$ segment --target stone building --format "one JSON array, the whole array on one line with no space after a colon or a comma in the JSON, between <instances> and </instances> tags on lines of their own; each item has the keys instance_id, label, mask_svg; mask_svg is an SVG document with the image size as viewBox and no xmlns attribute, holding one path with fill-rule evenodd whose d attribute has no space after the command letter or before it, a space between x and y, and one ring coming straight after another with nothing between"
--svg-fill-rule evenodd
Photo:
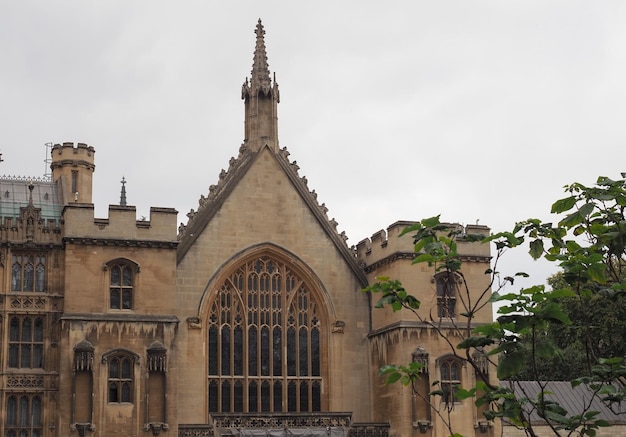
<instances>
[{"instance_id":1,"label":"stone building","mask_svg":"<svg viewBox=\"0 0 626 437\"><path fill-rule=\"evenodd\" d=\"M242 86L245 125L244 140L227 167L180 225L174 208L151 208L148 220L137 220L135 207L127 205L123 190L119 205L110 205L107 218L95 218L92 198L95 148L84 144L63 143L51 147L51 178L1 178L0 184L0 430L5 437L184 435L188 436L229 435L442 436L447 432L435 410L405 386L385 385L377 370L384 364L418 361L425 365L419 391L426 394L434 381L451 390L449 416L465 435L493 435L494 431L470 400L453 399L454 386L474 383L474 370L451 352L458 335L454 323L461 310L458 279L434 274L430 268L413 266L413 241L397 236L409 222L399 221L350 248L296 164L278 143L277 114L279 90L268 69L263 26L258 21L252 75ZM373 308L372 297L360 290L379 276L398 277L422 302L421 313L431 315L435 323L418 322L412 314ZM489 289L484 273L490 262L489 246L461 241L459 245L470 290ZM480 311L473 323L490 322L493 313L489 304ZM488 228L476 225L459 230L487 234ZM445 330L446 338L436 335L433 323Z\"/></svg>"}]
</instances>

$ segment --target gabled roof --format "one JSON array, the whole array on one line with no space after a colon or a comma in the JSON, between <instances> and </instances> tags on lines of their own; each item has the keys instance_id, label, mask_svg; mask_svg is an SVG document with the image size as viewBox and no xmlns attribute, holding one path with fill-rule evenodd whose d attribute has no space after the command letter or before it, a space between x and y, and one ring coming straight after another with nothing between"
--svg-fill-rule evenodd
<instances>
[{"instance_id":1,"label":"gabled roof","mask_svg":"<svg viewBox=\"0 0 626 437\"><path fill-rule=\"evenodd\" d=\"M268 149L302 199L334 245L364 287L367 283L367 279L363 270L358 264L355 251L347 247L347 237L344 232L338 233L337 228L337 222L333 219L329 220L327 214L328 210L323 202L319 205L315 191L309 190L306 178L299 176L297 163L289 161L289 153L286 148L280 149L278 153L274 153L271 148L267 146L256 151L250 150L244 142L240 148L238 157L230 159L228 170L220 173L218 184L210 187L208 197L200 196L198 212L192 209L187 215L188 219L187 225L180 224L178 237L180 241L177 253L177 263L181 261L207 226L240 181L263 151Z\"/></svg>"}]
</instances>

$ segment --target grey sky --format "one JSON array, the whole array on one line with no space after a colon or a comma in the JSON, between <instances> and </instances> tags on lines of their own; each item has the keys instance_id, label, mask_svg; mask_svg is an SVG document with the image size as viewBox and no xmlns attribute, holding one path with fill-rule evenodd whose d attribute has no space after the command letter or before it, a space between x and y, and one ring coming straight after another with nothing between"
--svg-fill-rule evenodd
<instances>
[{"instance_id":1,"label":"grey sky","mask_svg":"<svg viewBox=\"0 0 626 437\"><path fill-rule=\"evenodd\" d=\"M44 175L45 142L84 142L96 148L95 200L97 216L106 217L108 204L118 203L122 175L127 178L128 201L147 217L150 206L176 207L180 223L227 166L243 139L243 107L239 90L251 67L257 18L263 19L270 67L280 86L279 125L281 146L286 146L308 181L353 244L398 220L418 219L441 213L443 220L488 225L495 231L510 229L515 221L532 217L549 218L550 204L563 195L562 186L575 181L592 184L598 175L617 177L626 169L626 1L408 1L398 2L350 1L318 2L272 1L185 2L109 1L1 2L0 7L0 149L3 155L0 174L32 176ZM510 269L536 271L536 283L549 271L521 256Z\"/></svg>"}]
</instances>

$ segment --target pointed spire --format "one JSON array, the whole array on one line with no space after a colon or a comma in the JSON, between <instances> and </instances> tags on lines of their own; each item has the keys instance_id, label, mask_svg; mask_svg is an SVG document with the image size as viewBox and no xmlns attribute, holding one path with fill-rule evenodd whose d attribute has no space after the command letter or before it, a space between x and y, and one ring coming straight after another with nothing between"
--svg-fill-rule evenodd
<instances>
[{"instance_id":1,"label":"pointed spire","mask_svg":"<svg viewBox=\"0 0 626 437\"><path fill-rule=\"evenodd\" d=\"M120 201L120 206L127 206L126 191L125 187L126 181L124 175L121 181L122 186L121 190Z\"/></svg>"},{"instance_id":2,"label":"pointed spire","mask_svg":"<svg viewBox=\"0 0 626 437\"><path fill-rule=\"evenodd\" d=\"M260 17L255 30L256 36L256 44L254 54L253 65L251 73L251 85L253 89L266 91L270 90L271 82L264 38L265 32Z\"/></svg>"},{"instance_id":3,"label":"pointed spire","mask_svg":"<svg viewBox=\"0 0 626 437\"><path fill-rule=\"evenodd\" d=\"M256 151L267 145L275 152L278 152L277 105L280 101L279 92L275 76L272 83L268 64L264 37L265 31L259 18L255 31L256 37L253 65L251 73L251 80L246 79L242 87L241 97L245 102L245 116L244 141L250 149Z\"/></svg>"}]
</instances>

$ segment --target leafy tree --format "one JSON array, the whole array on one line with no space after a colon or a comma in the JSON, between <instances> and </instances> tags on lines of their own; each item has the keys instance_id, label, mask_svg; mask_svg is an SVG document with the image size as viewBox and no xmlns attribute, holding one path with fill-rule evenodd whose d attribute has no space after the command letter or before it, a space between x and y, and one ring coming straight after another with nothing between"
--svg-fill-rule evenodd
<instances>
[{"instance_id":1,"label":"leafy tree","mask_svg":"<svg viewBox=\"0 0 626 437\"><path fill-rule=\"evenodd\" d=\"M551 359L533 363L528 359L523 369L515 378L521 380L548 380L569 381L581 376L591 376L593 367L599 364L599 358L617 358L626 356L626 345L623 340L626 336L626 297L622 294L608 296L600 293L588 295L572 293L572 296L561 298L559 303L572 322L569 326L557 323L548 323L546 331L535 339L538 342L551 345L557 352ZM565 281L563 271L548 278L547 283L554 290L571 290L570 285Z\"/></svg>"},{"instance_id":2,"label":"leafy tree","mask_svg":"<svg viewBox=\"0 0 626 437\"><path fill-rule=\"evenodd\" d=\"M431 325L449 345L452 353L473 367L478 377L475 387L461 388L455 395L460 398L475 397L477 406L488 406L483 413L488 420L499 418L523 429L529 437L538 435L529 419L531 412L537 413L557 436L564 432L595 436L597 428L610 425L597 417L598 412L591 409L591 399L578 411L568 411L557 403L549 400L540 363L544 361L550 362L571 353L585 353L584 368L571 369L567 376L573 385L586 384L596 398L613 407L626 398L626 368L616 345L620 338L609 335L610 325L602 325L608 313L602 306L607 302L617 306L626 292L626 196L625 181L599 177L595 186L590 187L575 183L564 187L568 197L555 201L551 212L562 216L556 224L530 219L517 223L512 231L496 233L488 237L464 235L465 239L495 244L494 266L484 273L490 277L490 288L471 293L463 276L462 263L457 250L458 229L441 223L438 216L423 220L405 229L401 235L411 234L414 240L415 264L427 264L437 271L459 275L465 288L462 315L464 321L454 325L462 340L453 345L436 323ZM497 271L498 262L508 250L519 247L528 242L529 253L535 260L542 257L559 265L563 271L560 285L549 290L541 285L510 292L516 276L529 276L522 272L507 276ZM377 307L388 305L395 311L410 310L419 320L424 320L419 311L420 302L405 289L399 281L389 278L376 278L380 281L368 287L363 291L380 294ZM387 365L381 371L388 383L399 382L414 387L421 374L419 362L408 365ZM492 323L473 328L471 322L474 315L490 301L502 302L497 319ZM531 375L541 388L537 397L517 396L513 389L520 377ZM487 357L497 368L498 378L512 381L508 387L492 384L482 371L480 351L487 350ZM577 338L577 346L568 351L564 348L567 338ZM429 395L446 397L444 390L437 388ZM457 436L452 423L447 421L450 434ZM547 333L561 330L559 334L549 338ZM598 305L594 307L588 303L597 301Z\"/></svg>"}]
</instances>

